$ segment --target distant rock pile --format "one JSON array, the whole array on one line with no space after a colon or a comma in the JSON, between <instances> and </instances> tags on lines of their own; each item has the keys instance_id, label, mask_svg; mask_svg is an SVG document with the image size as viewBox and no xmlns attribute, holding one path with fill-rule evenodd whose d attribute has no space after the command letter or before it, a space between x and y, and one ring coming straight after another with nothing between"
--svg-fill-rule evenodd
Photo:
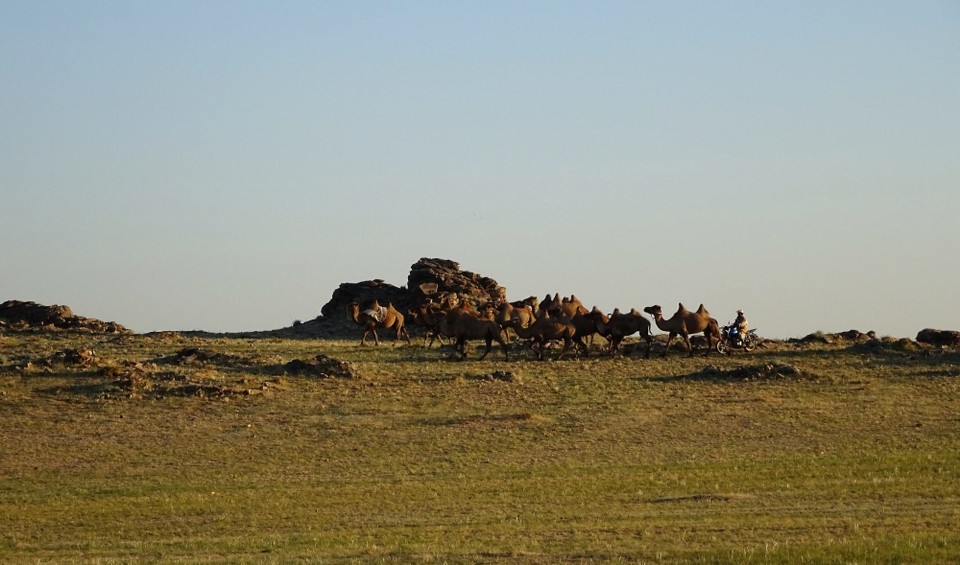
<instances>
[{"instance_id":1,"label":"distant rock pile","mask_svg":"<svg viewBox=\"0 0 960 565\"><path fill-rule=\"evenodd\" d=\"M865 333L852 329L844 332L832 333L825 333L821 332L813 333L799 339L792 339L788 340L789 343L798 344L823 344L830 345L863 343L876 339L876 332L870 331Z\"/></svg>"},{"instance_id":2,"label":"distant rock pile","mask_svg":"<svg viewBox=\"0 0 960 565\"><path fill-rule=\"evenodd\" d=\"M927 328L922 330L917 334L916 341L922 343L938 346L956 347L960 346L960 331L939 330Z\"/></svg>"},{"instance_id":3,"label":"distant rock pile","mask_svg":"<svg viewBox=\"0 0 960 565\"><path fill-rule=\"evenodd\" d=\"M13 328L74 329L85 329L90 331L108 333L132 333L127 328L115 322L106 322L92 318L76 316L68 306L58 305L47 306L28 301L9 300L0 304L0 322Z\"/></svg>"}]
</instances>

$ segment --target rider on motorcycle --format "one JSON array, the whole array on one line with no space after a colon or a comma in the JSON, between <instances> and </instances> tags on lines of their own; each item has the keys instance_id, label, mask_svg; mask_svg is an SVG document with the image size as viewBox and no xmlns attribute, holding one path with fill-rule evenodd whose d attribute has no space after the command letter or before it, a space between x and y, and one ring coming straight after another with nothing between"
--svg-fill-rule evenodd
<instances>
[{"instance_id":1,"label":"rider on motorcycle","mask_svg":"<svg viewBox=\"0 0 960 565\"><path fill-rule=\"evenodd\" d=\"M742 309L737 309L737 317L734 322L733 327L731 330L731 334L736 330L736 341L737 345L741 345L748 331L748 321Z\"/></svg>"}]
</instances>

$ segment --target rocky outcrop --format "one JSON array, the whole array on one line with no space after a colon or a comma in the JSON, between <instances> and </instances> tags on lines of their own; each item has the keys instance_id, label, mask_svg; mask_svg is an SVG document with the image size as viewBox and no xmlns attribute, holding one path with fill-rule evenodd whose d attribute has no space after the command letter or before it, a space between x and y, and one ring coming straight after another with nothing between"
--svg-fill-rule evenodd
<instances>
[{"instance_id":1,"label":"rocky outcrop","mask_svg":"<svg viewBox=\"0 0 960 565\"><path fill-rule=\"evenodd\" d=\"M464 300L477 306L504 298L507 291L492 278L461 270L457 262L444 259L423 258L412 264L406 287L398 287L378 279L354 283L342 283L333 293L332 297L320 310L324 318L346 318L346 305L355 302L364 306L376 299L381 305L393 304L402 314L428 301L449 301L456 303Z\"/></svg>"},{"instance_id":2,"label":"rocky outcrop","mask_svg":"<svg viewBox=\"0 0 960 565\"><path fill-rule=\"evenodd\" d=\"M496 280L467 271L462 271L458 263L450 260L422 258L412 266L407 283L415 303L419 304L429 299L439 301L450 295L456 294L457 300L464 300L478 307L483 304L505 300L506 289L498 284Z\"/></svg>"},{"instance_id":3,"label":"rocky outcrop","mask_svg":"<svg viewBox=\"0 0 960 565\"><path fill-rule=\"evenodd\" d=\"M325 317L346 317L346 306L352 302L365 306L376 299L381 305L393 304L402 313L410 304L410 298L406 288L398 287L379 279L355 283L342 283L333 293L332 297L321 309L321 314Z\"/></svg>"},{"instance_id":4,"label":"rocky outcrop","mask_svg":"<svg viewBox=\"0 0 960 565\"><path fill-rule=\"evenodd\" d=\"M956 347L960 346L960 332L956 331L940 330L927 328L922 330L917 334L916 341L922 343L938 346Z\"/></svg>"},{"instance_id":5,"label":"rocky outcrop","mask_svg":"<svg viewBox=\"0 0 960 565\"><path fill-rule=\"evenodd\" d=\"M69 307L61 305L46 306L29 301L9 300L0 304L0 319L7 325L14 328L76 329L85 329L90 331L108 333L132 333L127 328L115 322L105 322L100 320L74 315Z\"/></svg>"}]
</instances>

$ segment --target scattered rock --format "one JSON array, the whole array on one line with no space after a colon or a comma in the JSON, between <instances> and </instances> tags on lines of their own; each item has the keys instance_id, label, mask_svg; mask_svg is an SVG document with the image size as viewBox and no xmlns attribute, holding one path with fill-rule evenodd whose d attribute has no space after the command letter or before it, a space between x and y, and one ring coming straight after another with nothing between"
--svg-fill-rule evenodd
<instances>
[{"instance_id":1,"label":"scattered rock","mask_svg":"<svg viewBox=\"0 0 960 565\"><path fill-rule=\"evenodd\" d=\"M321 378L356 378L358 374L356 369L351 363L342 361L321 354L308 361L304 361L299 359L295 359L281 366L278 372L285 375L300 375L315 376Z\"/></svg>"},{"instance_id":2,"label":"scattered rock","mask_svg":"<svg viewBox=\"0 0 960 565\"><path fill-rule=\"evenodd\" d=\"M93 350L86 348L76 348L74 349L68 349L59 351L50 356L38 361L38 363L49 367L56 364L65 365L78 365L84 367L88 367L96 364L99 359L97 355Z\"/></svg>"},{"instance_id":3,"label":"scattered rock","mask_svg":"<svg viewBox=\"0 0 960 565\"><path fill-rule=\"evenodd\" d=\"M497 370L492 372L470 377L473 380L492 381L515 382L519 381L519 377L512 372L508 371Z\"/></svg>"}]
</instances>

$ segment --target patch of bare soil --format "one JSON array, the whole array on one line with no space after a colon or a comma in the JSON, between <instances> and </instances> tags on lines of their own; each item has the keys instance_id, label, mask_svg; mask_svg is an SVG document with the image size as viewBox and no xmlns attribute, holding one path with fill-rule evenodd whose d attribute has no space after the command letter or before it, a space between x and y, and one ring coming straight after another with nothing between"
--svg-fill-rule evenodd
<instances>
[{"instance_id":1,"label":"patch of bare soil","mask_svg":"<svg viewBox=\"0 0 960 565\"><path fill-rule=\"evenodd\" d=\"M100 377L105 377L106 381L72 387L73 392L90 395L100 399L156 399L170 397L198 397L204 399L228 399L232 397L246 397L271 393L286 388L283 379L262 379L250 376L228 379L214 372L200 372L190 375L172 371L161 371L156 363L130 362L118 367L106 367L100 370Z\"/></svg>"},{"instance_id":2,"label":"patch of bare soil","mask_svg":"<svg viewBox=\"0 0 960 565\"><path fill-rule=\"evenodd\" d=\"M227 354L194 347L188 347L179 350L172 355L159 358L154 361L159 364L178 365L184 366L189 365L213 365L221 367L256 367L273 360L258 355L252 356L243 356Z\"/></svg>"}]
</instances>

